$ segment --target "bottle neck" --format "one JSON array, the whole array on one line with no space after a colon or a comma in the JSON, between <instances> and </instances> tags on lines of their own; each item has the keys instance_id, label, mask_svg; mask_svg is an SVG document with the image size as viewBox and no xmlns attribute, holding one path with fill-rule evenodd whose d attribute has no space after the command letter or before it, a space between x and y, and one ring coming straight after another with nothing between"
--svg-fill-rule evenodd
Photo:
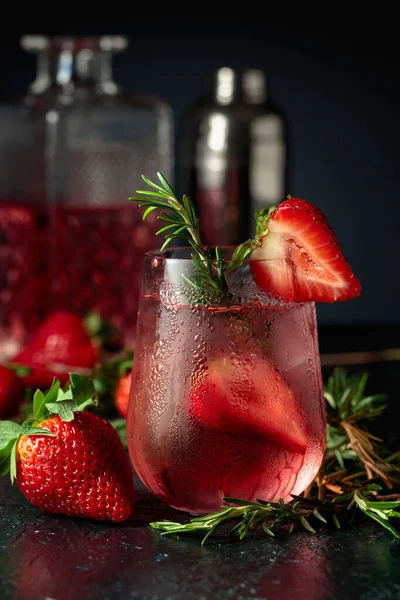
<instances>
[{"instance_id":1,"label":"bottle neck","mask_svg":"<svg viewBox=\"0 0 400 600\"><path fill-rule=\"evenodd\" d=\"M25 36L22 40L22 47L29 52L34 52L38 57L36 78L29 88L29 92L39 95L52 90L57 90L69 94L77 90L94 90L98 93L113 95L119 93L119 86L113 81L112 68L112 55L126 48L126 39L117 36L111 37L77 39L71 38L57 38L53 40L40 36Z\"/></svg>"},{"instance_id":2,"label":"bottle neck","mask_svg":"<svg viewBox=\"0 0 400 600\"><path fill-rule=\"evenodd\" d=\"M93 88L98 92L110 95L118 94L119 88L112 78L111 54L104 52L95 52L88 50L82 50L76 53L68 50L63 50L58 53L41 53L38 57L36 78L30 86L29 91L35 94L41 94L54 89L70 93L79 88Z\"/></svg>"}]
</instances>

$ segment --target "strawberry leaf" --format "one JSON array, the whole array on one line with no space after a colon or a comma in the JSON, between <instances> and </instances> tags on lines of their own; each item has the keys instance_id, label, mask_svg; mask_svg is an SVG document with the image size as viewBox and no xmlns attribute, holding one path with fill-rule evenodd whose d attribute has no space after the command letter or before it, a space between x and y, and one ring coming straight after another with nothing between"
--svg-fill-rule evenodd
<instances>
[{"instance_id":1,"label":"strawberry leaf","mask_svg":"<svg viewBox=\"0 0 400 600\"><path fill-rule=\"evenodd\" d=\"M95 390L93 382L89 379L84 376L77 373L71 373L70 376L72 395L74 400L78 403L85 401L90 398L95 394Z\"/></svg>"},{"instance_id":2,"label":"strawberry leaf","mask_svg":"<svg viewBox=\"0 0 400 600\"><path fill-rule=\"evenodd\" d=\"M73 412L76 408L74 402L70 400L66 400L66 401L50 403L46 404L46 406L51 413L59 415L62 420L68 422L73 420L74 416Z\"/></svg>"},{"instance_id":3,"label":"strawberry leaf","mask_svg":"<svg viewBox=\"0 0 400 600\"><path fill-rule=\"evenodd\" d=\"M54 378L51 388L50 388L45 396L39 388L35 393L33 401L33 411L36 422L40 422L44 420L49 416L49 412L46 406L49 403L55 402L57 399L60 387L60 381L56 378Z\"/></svg>"},{"instance_id":4,"label":"strawberry leaf","mask_svg":"<svg viewBox=\"0 0 400 600\"><path fill-rule=\"evenodd\" d=\"M60 386L59 382L53 384L51 389L46 396L44 401L44 405L49 414L59 415L62 420L68 422L73 420L74 416L74 411L82 411L89 405L97 405L97 399L95 387L93 381L80 374L74 373L70 373L70 387L64 391Z\"/></svg>"},{"instance_id":5,"label":"strawberry leaf","mask_svg":"<svg viewBox=\"0 0 400 600\"><path fill-rule=\"evenodd\" d=\"M8 444L3 447L0 451L0 463L9 458L12 448L15 442L18 438L14 438L9 441Z\"/></svg>"},{"instance_id":6,"label":"strawberry leaf","mask_svg":"<svg viewBox=\"0 0 400 600\"><path fill-rule=\"evenodd\" d=\"M0 475L4 475L11 470L12 457L15 452L17 442L22 433L21 427L18 423L11 421L0 421ZM14 474L16 469L15 462L15 455L14 458Z\"/></svg>"},{"instance_id":7,"label":"strawberry leaf","mask_svg":"<svg viewBox=\"0 0 400 600\"><path fill-rule=\"evenodd\" d=\"M56 400L56 402L63 402L66 400L71 400L73 399L72 392L70 388L69 388L65 391L59 388Z\"/></svg>"},{"instance_id":8,"label":"strawberry leaf","mask_svg":"<svg viewBox=\"0 0 400 600\"><path fill-rule=\"evenodd\" d=\"M254 217L256 222L256 233L257 237L261 235L263 236L267 233L268 223L269 219L271 215L276 209L278 205L274 205L273 207L261 209L259 212L255 213Z\"/></svg>"},{"instance_id":9,"label":"strawberry leaf","mask_svg":"<svg viewBox=\"0 0 400 600\"><path fill-rule=\"evenodd\" d=\"M93 381L77 373L71 373L70 376L72 396L73 400L76 405L72 410L78 411L82 410L89 405L97 405L97 400L95 387Z\"/></svg>"},{"instance_id":10,"label":"strawberry leaf","mask_svg":"<svg viewBox=\"0 0 400 600\"><path fill-rule=\"evenodd\" d=\"M34 393L33 404L33 413L36 421L40 422L40 421L45 419L48 414L45 404L46 404L46 398L42 391L39 389Z\"/></svg>"},{"instance_id":11,"label":"strawberry leaf","mask_svg":"<svg viewBox=\"0 0 400 600\"><path fill-rule=\"evenodd\" d=\"M9 443L16 440L21 434L21 428L19 424L13 421L0 421L0 457L2 454L4 449L8 447Z\"/></svg>"},{"instance_id":12,"label":"strawberry leaf","mask_svg":"<svg viewBox=\"0 0 400 600\"><path fill-rule=\"evenodd\" d=\"M17 444L18 440L15 440L11 450L9 466L10 473L11 483L13 483L16 476L17 471L16 462L16 452Z\"/></svg>"},{"instance_id":13,"label":"strawberry leaf","mask_svg":"<svg viewBox=\"0 0 400 600\"><path fill-rule=\"evenodd\" d=\"M55 436L55 434L48 429L46 428L41 428L32 426L33 422L32 420L27 420L22 423L21 428L21 433L24 435L40 435Z\"/></svg>"},{"instance_id":14,"label":"strawberry leaf","mask_svg":"<svg viewBox=\"0 0 400 600\"><path fill-rule=\"evenodd\" d=\"M60 381L56 378L54 378L51 388L49 390L46 395L46 402L55 402L58 396L58 392L60 388Z\"/></svg>"},{"instance_id":15,"label":"strawberry leaf","mask_svg":"<svg viewBox=\"0 0 400 600\"><path fill-rule=\"evenodd\" d=\"M91 405L93 406L97 406L97 402L94 399L90 398L78 405L74 406L73 410L75 411L73 412L83 411L87 408L86 407Z\"/></svg>"},{"instance_id":16,"label":"strawberry leaf","mask_svg":"<svg viewBox=\"0 0 400 600\"><path fill-rule=\"evenodd\" d=\"M18 441L21 435L41 435L54 436L55 434L47 429L43 428L33 427L32 424L36 421L28 420L19 425L18 423L11 421L0 421L0 476L10 472L11 481L13 482L16 476L16 450Z\"/></svg>"}]
</instances>

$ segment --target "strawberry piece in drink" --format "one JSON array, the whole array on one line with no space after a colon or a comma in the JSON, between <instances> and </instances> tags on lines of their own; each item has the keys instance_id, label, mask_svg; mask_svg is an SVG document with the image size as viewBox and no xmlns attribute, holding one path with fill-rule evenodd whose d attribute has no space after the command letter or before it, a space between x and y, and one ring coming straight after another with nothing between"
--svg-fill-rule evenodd
<instances>
[{"instance_id":1,"label":"strawberry piece in drink","mask_svg":"<svg viewBox=\"0 0 400 600\"><path fill-rule=\"evenodd\" d=\"M283 378L269 360L259 357L253 358L249 365L236 365L224 356L210 364L195 384L190 395L190 413L198 419L207 428L219 430L229 434L255 439L260 438L268 441L288 451L304 453L307 447L308 439L295 397Z\"/></svg>"}]
</instances>

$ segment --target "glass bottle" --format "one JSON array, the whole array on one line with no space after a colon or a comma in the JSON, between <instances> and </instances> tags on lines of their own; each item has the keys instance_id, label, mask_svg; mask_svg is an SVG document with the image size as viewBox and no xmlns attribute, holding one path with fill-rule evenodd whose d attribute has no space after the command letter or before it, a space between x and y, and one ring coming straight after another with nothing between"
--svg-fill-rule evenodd
<instances>
[{"instance_id":1,"label":"glass bottle","mask_svg":"<svg viewBox=\"0 0 400 600\"><path fill-rule=\"evenodd\" d=\"M25 233L17 253L7 232L0 239L14 258L2 264L5 278L1 283L1 309L0 338L10 351L23 342L23 338L44 315L53 310L66 309L83 316L94 310L122 331L126 346L134 346L135 325L143 255L154 243L155 218L143 222L141 209L128 200L140 184L141 175L161 170L172 181L173 163L173 116L170 107L159 98L123 91L112 78L112 56L127 47L127 39L120 36L87 37L83 38L65 37L24 36L21 41L22 48L38 55L37 77L23 97L4 105L0 112L0 125L8 122L9 134L0 141L0 152L8 155L16 171L12 181L4 166L0 173L1 206L26 204L34 215L36 238L28 242ZM35 281L34 273L40 273L40 303L32 302L27 319L24 299L22 314L10 320L11 305L17 294L10 263L17 256L21 266L17 279L24 282L24 297ZM22 331L16 334L15 321Z\"/></svg>"},{"instance_id":2,"label":"glass bottle","mask_svg":"<svg viewBox=\"0 0 400 600\"><path fill-rule=\"evenodd\" d=\"M287 121L283 110L270 100L268 93L265 74L259 69L234 70L224 66L214 73L207 94L188 107L180 123L177 148L179 172L177 185L194 200L199 211L205 241L214 244L237 244L254 235L255 230L253 214L262 208L271 206L285 197L288 192L288 134Z\"/></svg>"},{"instance_id":3,"label":"glass bottle","mask_svg":"<svg viewBox=\"0 0 400 600\"><path fill-rule=\"evenodd\" d=\"M0 361L6 360L14 355L25 341L29 331L33 330L46 315L49 297L49 266L48 262L49 250L49 212L46 197L45 170L45 123L40 104L42 97L38 94L24 94L14 97L6 96L3 92L0 103L0 305ZM44 72L45 63L42 56L39 61L39 74Z\"/></svg>"}]
</instances>

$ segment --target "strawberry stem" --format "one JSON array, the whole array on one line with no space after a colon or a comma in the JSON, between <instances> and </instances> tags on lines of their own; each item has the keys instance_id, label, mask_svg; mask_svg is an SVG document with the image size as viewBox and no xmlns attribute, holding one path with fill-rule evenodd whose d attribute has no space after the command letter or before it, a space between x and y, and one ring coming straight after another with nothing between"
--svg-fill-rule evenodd
<instances>
[{"instance_id":1,"label":"strawberry stem","mask_svg":"<svg viewBox=\"0 0 400 600\"><path fill-rule=\"evenodd\" d=\"M75 412L84 410L89 406L98 404L97 397L93 381L77 373L70 373L70 384L65 391L60 387L60 382L56 377L45 395L40 389L36 390L33 400L33 413L34 419L27 420L20 424L13 421L0 421L0 476L9 472L12 483L16 477L17 469L17 447L18 441L22 435L31 436L54 436L55 434L45 427L39 427L38 425L53 415L58 415L62 420L67 421L73 420Z\"/></svg>"},{"instance_id":2,"label":"strawberry stem","mask_svg":"<svg viewBox=\"0 0 400 600\"><path fill-rule=\"evenodd\" d=\"M256 237L257 245L260 244L258 240L260 236L263 237L268 233L268 223L271 215L278 207L278 205L271 206L273 207L263 209L258 212L254 215L256 222Z\"/></svg>"}]
</instances>

